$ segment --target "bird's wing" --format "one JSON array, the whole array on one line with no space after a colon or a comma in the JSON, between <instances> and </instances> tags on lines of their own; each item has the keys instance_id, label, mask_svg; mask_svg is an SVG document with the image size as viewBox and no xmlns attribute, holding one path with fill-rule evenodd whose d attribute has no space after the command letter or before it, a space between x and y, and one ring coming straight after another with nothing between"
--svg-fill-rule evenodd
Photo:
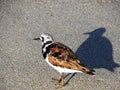
<instances>
[{"instance_id":1,"label":"bird's wing","mask_svg":"<svg viewBox=\"0 0 120 90\"><path fill-rule=\"evenodd\" d=\"M68 47L63 44L56 42L57 43L53 43L51 48L50 49L50 53L48 55L49 57L48 58L49 62L55 66L59 66L63 68L74 69L74 70L78 70L88 73L86 72L91 72L91 69L88 68L83 65L80 61L81 60L78 60L74 52Z\"/></svg>"}]
</instances>

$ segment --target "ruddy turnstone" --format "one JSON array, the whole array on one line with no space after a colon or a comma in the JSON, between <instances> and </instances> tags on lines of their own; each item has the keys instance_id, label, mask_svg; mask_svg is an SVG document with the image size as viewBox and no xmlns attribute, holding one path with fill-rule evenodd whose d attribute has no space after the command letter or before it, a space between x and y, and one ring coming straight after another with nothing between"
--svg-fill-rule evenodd
<instances>
[{"instance_id":1,"label":"ruddy turnstone","mask_svg":"<svg viewBox=\"0 0 120 90\"><path fill-rule=\"evenodd\" d=\"M83 72L87 74L94 75L94 70L91 69L87 67L82 63L81 62L77 57L73 51L68 47L63 44L58 42L54 42L53 38L48 34L40 34L42 35L38 38L34 38L34 40L41 40L42 42L42 53L44 58L47 63L61 74L60 78L58 79L60 83L61 81L63 87L64 85L64 75L62 74L67 73L80 73L78 72L82 73Z\"/></svg>"}]
</instances>

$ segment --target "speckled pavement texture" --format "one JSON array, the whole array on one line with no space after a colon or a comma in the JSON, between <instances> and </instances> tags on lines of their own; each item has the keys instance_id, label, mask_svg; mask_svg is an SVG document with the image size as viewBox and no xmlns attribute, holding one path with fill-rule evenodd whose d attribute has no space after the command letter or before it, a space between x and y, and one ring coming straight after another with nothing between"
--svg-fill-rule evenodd
<instances>
[{"instance_id":1,"label":"speckled pavement texture","mask_svg":"<svg viewBox=\"0 0 120 90\"><path fill-rule=\"evenodd\" d=\"M90 76L85 74L78 73L74 75L70 75L64 80L67 84L63 87L57 90L120 90L120 1L118 0L0 0L0 90L56 90L55 83L50 79L53 77L58 78L60 74L49 66L48 65L43 58L41 51L41 41L34 41L33 38L37 37L43 32L51 34L55 40L65 44L69 46L84 63L86 65L91 68L92 68L96 71L94 76Z\"/></svg>"}]
</instances>

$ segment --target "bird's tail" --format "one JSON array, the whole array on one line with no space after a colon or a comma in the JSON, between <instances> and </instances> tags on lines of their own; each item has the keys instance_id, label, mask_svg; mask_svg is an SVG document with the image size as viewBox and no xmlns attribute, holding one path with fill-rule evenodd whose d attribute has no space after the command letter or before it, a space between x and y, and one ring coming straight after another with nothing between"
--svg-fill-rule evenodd
<instances>
[{"instance_id":1,"label":"bird's tail","mask_svg":"<svg viewBox=\"0 0 120 90\"><path fill-rule=\"evenodd\" d=\"M79 70L85 73L90 75L94 75L95 70L89 68L83 65L79 65Z\"/></svg>"}]
</instances>

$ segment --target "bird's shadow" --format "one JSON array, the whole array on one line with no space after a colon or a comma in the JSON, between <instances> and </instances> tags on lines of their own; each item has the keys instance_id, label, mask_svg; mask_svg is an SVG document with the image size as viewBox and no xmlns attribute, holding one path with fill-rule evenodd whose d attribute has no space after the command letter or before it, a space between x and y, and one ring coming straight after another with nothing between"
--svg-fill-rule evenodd
<instances>
[{"instance_id":1,"label":"bird's shadow","mask_svg":"<svg viewBox=\"0 0 120 90\"><path fill-rule=\"evenodd\" d=\"M109 39L102 35L106 32L106 29L101 27L102 28L99 28L91 32L84 33L85 35L87 34L89 35L88 39L83 42L79 47L76 52L77 57L87 66L90 68L94 69L103 68L108 70L112 72L114 72L114 70L115 68L120 66L120 65L114 62L113 57L113 48L111 43Z\"/></svg>"},{"instance_id":2,"label":"bird's shadow","mask_svg":"<svg viewBox=\"0 0 120 90\"><path fill-rule=\"evenodd\" d=\"M76 54L79 60L83 62L86 66L92 69L96 69L103 68L108 70L112 72L114 72L114 69L120 66L120 65L114 62L113 57L113 48L111 43L109 39L102 35L106 32L106 29L101 27L102 28L95 29L94 31L90 32L84 33L84 35L89 35L89 36L78 48L75 54ZM68 81L72 78L75 74L73 74Z\"/></svg>"},{"instance_id":3,"label":"bird's shadow","mask_svg":"<svg viewBox=\"0 0 120 90\"><path fill-rule=\"evenodd\" d=\"M69 84L68 83L72 78L73 77L74 77L76 73L72 73L71 75L70 73L65 76L66 80L65 85ZM67 79L67 77L68 77L68 78Z\"/></svg>"}]
</instances>

